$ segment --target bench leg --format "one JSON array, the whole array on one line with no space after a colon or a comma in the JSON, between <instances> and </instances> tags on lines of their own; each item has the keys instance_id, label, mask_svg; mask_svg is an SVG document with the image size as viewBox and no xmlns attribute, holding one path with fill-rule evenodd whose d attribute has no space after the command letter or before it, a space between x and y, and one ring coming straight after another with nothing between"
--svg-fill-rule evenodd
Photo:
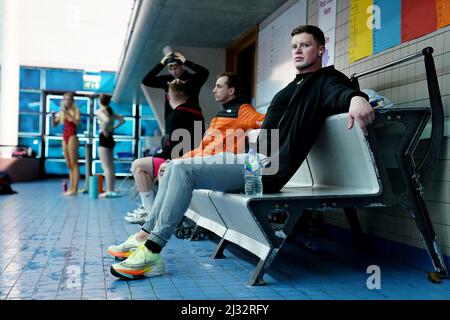
<instances>
[{"instance_id":1,"label":"bench leg","mask_svg":"<svg viewBox=\"0 0 450 320\"><path fill-rule=\"evenodd\" d=\"M258 263L248 283L248 285L253 286L259 286L264 285L266 284L263 278L264 274L264 270L266 269L266 260L261 259Z\"/></svg>"},{"instance_id":2,"label":"bench leg","mask_svg":"<svg viewBox=\"0 0 450 320\"><path fill-rule=\"evenodd\" d=\"M200 230L201 232L201 227L200 227L196 224L193 229L192 234L189 240L192 241L199 240L202 238L199 236Z\"/></svg>"},{"instance_id":3,"label":"bench leg","mask_svg":"<svg viewBox=\"0 0 450 320\"><path fill-rule=\"evenodd\" d=\"M194 227L194 229L192 229L192 233L190 239L189 237L189 241L193 241L198 239L196 239L198 231L198 227L197 223Z\"/></svg>"},{"instance_id":4,"label":"bench leg","mask_svg":"<svg viewBox=\"0 0 450 320\"><path fill-rule=\"evenodd\" d=\"M439 246L432 222L429 216L425 201L424 200L421 195L416 193L415 208L410 211L420 232L436 272L440 277L444 278L448 278L449 274L442 254Z\"/></svg>"},{"instance_id":5,"label":"bench leg","mask_svg":"<svg viewBox=\"0 0 450 320\"><path fill-rule=\"evenodd\" d=\"M228 243L228 241L223 238L222 238L217 246L215 251L212 256L213 259L220 259L225 258L225 256L223 252L226 247Z\"/></svg>"},{"instance_id":6,"label":"bench leg","mask_svg":"<svg viewBox=\"0 0 450 320\"><path fill-rule=\"evenodd\" d=\"M210 237L207 230L200 226L196 224L192 232L192 234L190 238L190 241L194 241L203 240L210 238Z\"/></svg>"},{"instance_id":7,"label":"bench leg","mask_svg":"<svg viewBox=\"0 0 450 320\"><path fill-rule=\"evenodd\" d=\"M251 277L249 283L248 281L248 285L253 286L259 286L264 285L266 284L263 278L265 272L270 266L272 262L277 254L279 250L280 249L271 249L265 259L260 259Z\"/></svg>"},{"instance_id":8,"label":"bench leg","mask_svg":"<svg viewBox=\"0 0 450 320\"><path fill-rule=\"evenodd\" d=\"M365 249L368 249L368 246L365 240L364 234L363 234L357 214L357 212L355 208L343 208L344 212L349 224L356 247L358 251L361 251Z\"/></svg>"}]
</instances>

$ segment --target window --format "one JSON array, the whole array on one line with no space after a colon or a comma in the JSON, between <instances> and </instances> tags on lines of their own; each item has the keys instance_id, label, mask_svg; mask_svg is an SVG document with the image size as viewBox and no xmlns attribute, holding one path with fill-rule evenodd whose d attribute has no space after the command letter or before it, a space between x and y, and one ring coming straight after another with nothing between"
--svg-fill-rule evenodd
<instances>
[{"instance_id":1,"label":"window","mask_svg":"<svg viewBox=\"0 0 450 320\"><path fill-rule=\"evenodd\" d=\"M115 160L128 160L132 161L134 158L134 151L135 143L134 139L132 140L121 140L115 139L115 146L113 155ZM93 153L93 159L99 159L98 152L99 143L99 139L94 139L93 148L94 146Z\"/></svg>"},{"instance_id":2,"label":"window","mask_svg":"<svg viewBox=\"0 0 450 320\"><path fill-rule=\"evenodd\" d=\"M41 131L41 118L39 114L29 114L19 113L19 134L27 133L36 134L40 133Z\"/></svg>"},{"instance_id":3,"label":"window","mask_svg":"<svg viewBox=\"0 0 450 320\"><path fill-rule=\"evenodd\" d=\"M76 91L80 91L83 90L83 71L70 70L52 69L47 69L45 72L46 84L45 89L48 90Z\"/></svg>"},{"instance_id":4,"label":"window","mask_svg":"<svg viewBox=\"0 0 450 320\"><path fill-rule=\"evenodd\" d=\"M37 157L40 157L41 155L41 141L39 136L33 137L23 137L23 136L18 139L18 145L21 146L29 147L30 148L36 153Z\"/></svg>"},{"instance_id":5,"label":"window","mask_svg":"<svg viewBox=\"0 0 450 320\"><path fill-rule=\"evenodd\" d=\"M140 127L140 137L144 137L161 136L161 133L157 122L156 119L149 118L151 119L141 119L139 129Z\"/></svg>"},{"instance_id":6,"label":"window","mask_svg":"<svg viewBox=\"0 0 450 320\"><path fill-rule=\"evenodd\" d=\"M41 94L40 92L20 91L19 94L19 112L22 113L39 113L42 111Z\"/></svg>"},{"instance_id":7,"label":"window","mask_svg":"<svg viewBox=\"0 0 450 320\"><path fill-rule=\"evenodd\" d=\"M20 88L23 89L35 89L39 90L41 87L41 71L38 69L25 68L21 68L20 71Z\"/></svg>"}]
</instances>

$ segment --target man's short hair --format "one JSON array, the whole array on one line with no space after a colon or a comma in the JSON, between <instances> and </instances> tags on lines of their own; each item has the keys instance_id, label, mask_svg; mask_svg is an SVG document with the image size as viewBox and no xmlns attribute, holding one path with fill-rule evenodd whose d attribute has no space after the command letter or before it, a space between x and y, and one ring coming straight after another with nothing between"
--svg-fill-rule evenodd
<instances>
[{"instance_id":1,"label":"man's short hair","mask_svg":"<svg viewBox=\"0 0 450 320\"><path fill-rule=\"evenodd\" d=\"M169 90L172 96L173 95L175 98L180 99L187 99L189 96L188 87L186 83L187 82L180 79L175 79L168 83Z\"/></svg>"},{"instance_id":2,"label":"man's short hair","mask_svg":"<svg viewBox=\"0 0 450 320\"><path fill-rule=\"evenodd\" d=\"M240 95L241 87L241 82L240 78L237 74L230 72L223 72L217 76L217 80L218 79L222 77L227 77L226 83L228 87L236 89L235 90L235 94L236 96Z\"/></svg>"},{"instance_id":3,"label":"man's short hair","mask_svg":"<svg viewBox=\"0 0 450 320\"><path fill-rule=\"evenodd\" d=\"M293 36L298 34L305 33L311 34L318 43L320 45L325 45L325 37L323 31L319 28L313 25L302 25L298 26L292 30L291 34L292 38Z\"/></svg>"},{"instance_id":4,"label":"man's short hair","mask_svg":"<svg viewBox=\"0 0 450 320\"><path fill-rule=\"evenodd\" d=\"M183 65L183 63L180 59L176 58L174 54L171 54L169 58L167 59L166 64L167 66L176 64L181 65Z\"/></svg>"},{"instance_id":5,"label":"man's short hair","mask_svg":"<svg viewBox=\"0 0 450 320\"><path fill-rule=\"evenodd\" d=\"M102 105L107 106L110 104L111 100L111 95L107 94L102 94L99 96L99 100Z\"/></svg>"}]
</instances>

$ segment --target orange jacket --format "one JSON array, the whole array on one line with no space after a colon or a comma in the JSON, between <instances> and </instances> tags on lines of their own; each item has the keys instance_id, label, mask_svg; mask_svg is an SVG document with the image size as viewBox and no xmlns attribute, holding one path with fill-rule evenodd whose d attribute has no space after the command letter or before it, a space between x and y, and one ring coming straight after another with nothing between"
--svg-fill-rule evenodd
<instances>
[{"instance_id":1,"label":"orange jacket","mask_svg":"<svg viewBox=\"0 0 450 320\"><path fill-rule=\"evenodd\" d=\"M246 132L247 130L260 128L265 117L265 115L257 112L251 104L242 104L235 110L224 110L218 113L218 115L211 120L210 125L203 138L199 147L183 155L183 158L188 158L192 157L213 155L221 152L240 153L244 152ZM231 113L228 116L227 112Z\"/></svg>"}]
</instances>

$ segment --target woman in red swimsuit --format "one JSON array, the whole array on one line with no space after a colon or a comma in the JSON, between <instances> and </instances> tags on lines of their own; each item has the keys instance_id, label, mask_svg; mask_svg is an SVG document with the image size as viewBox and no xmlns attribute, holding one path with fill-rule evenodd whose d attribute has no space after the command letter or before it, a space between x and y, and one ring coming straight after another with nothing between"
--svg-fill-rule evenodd
<instances>
[{"instance_id":1,"label":"woman in red swimsuit","mask_svg":"<svg viewBox=\"0 0 450 320\"><path fill-rule=\"evenodd\" d=\"M73 93L65 93L62 100L60 112L56 115L55 112L52 112L52 125L55 126L63 122L63 140L62 145L64 156L69 170L70 188L63 194L68 196L77 195L80 175L78 163L78 150L79 142L77 136L77 126L80 121L80 112L74 102L74 97Z\"/></svg>"}]
</instances>

